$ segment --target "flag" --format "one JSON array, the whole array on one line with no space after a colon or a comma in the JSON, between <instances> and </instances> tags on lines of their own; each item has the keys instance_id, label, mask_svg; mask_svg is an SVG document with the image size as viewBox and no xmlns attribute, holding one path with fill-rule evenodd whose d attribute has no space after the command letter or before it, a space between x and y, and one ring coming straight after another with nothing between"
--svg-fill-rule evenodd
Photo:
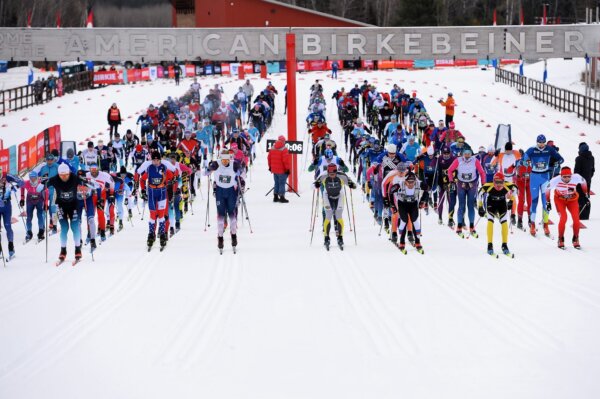
<instances>
[{"instance_id":1,"label":"flag","mask_svg":"<svg viewBox=\"0 0 600 399\"><path fill-rule=\"evenodd\" d=\"M519 66L519 74L520 76L524 76L524 60L522 59Z\"/></svg>"},{"instance_id":2,"label":"flag","mask_svg":"<svg viewBox=\"0 0 600 399\"><path fill-rule=\"evenodd\" d=\"M94 27L93 22L93 12L91 8L90 8L88 12L86 27L88 28L92 28Z\"/></svg>"},{"instance_id":3,"label":"flag","mask_svg":"<svg viewBox=\"0 0 600 399\"><path fill-rule=\"evenodd\" d=\"M547 70L547 61L544 61L544 65L543 78L543 82L546 83L548 75Z\"/></svg>"},{"instance_id":4,"label":"flag","mask_svg":"<svg viewBox=\"0 0 600 399\"><path fill-rule=\"evenodd\" d=\"M543 11L542 22L541 24L543 25L547 25L547 17L546 4L543 4Z\"/></svg>"},{"instance_id":5,"label":"flag","mask_svg":"<svg viewBox=\"0 0 600 399\"><path fill-rule=\"evenodd\" d=\"M61 17L60 12L56 12L56 28L60 28L61 26Z\"/></svg>"},{"instance_id":6,"label":"flag","mask_svg":"<svg viewBox=\"0 0 600 399\"><path fill-rule=\"evenodd\" d=\"M497 24L497 16L496 9L494 9L493 12L493 26L496 26Z\"/></svg>"},{"instance_id":7,"label":"flag","mask_svg":"<svg viewBox=\"0 0 600 399\"><path fill-rule=\"evenodd\" d=\"M34 77L33 66L31 61L29 61L28 64L28 85L31 85L33 82Z\"/></svg>"},{"instance_id":8,"label":"flag","mask_svg":"<svg viewBox=\"0 0 600 399\"><path fill-rule=\"evenodd\" d=\"M524 25L524 16L523 7L521 4L520 11L520 25Z\"/></svg>"},{"instance_id":9,"label":"flag","mask_svg":"<svg viewBox=\"0 0 600 399\"><path fill-rule=\"evenodd\" d=\"M31 28L32 15L32 11L30 10L29 9L27 16L27 28Z\"/></svg>"}]
</instances>

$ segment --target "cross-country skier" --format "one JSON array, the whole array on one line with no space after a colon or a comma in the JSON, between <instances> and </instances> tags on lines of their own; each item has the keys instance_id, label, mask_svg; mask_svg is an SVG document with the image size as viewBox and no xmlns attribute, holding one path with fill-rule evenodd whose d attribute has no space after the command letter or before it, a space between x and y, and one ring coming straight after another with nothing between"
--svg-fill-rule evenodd
<instances>
[{"instance_id":1,"label":"cross-country skier","mask_svg":"<svg viewBox=\"0 0 600 399\"><path fill-rule=\"evenodd\" d=\"M502 245L502 251L506 256L511 256L507 245L508 239L508 215L512 208L516 186L507 180L502 172L498 172L493 176L493 181L483 184L479 190L478 211L479 216L483 217L487 214L488 223L487 224L487 240L488 244L487 251L489 255L494 255L493 242L494 220L498 219L501 225Z\"/></svg>"},{"instance_id":2,"label":"cross-country skier","mask_svg":"<svg viewBox=\"0 0 600 399\"><path fill-rule=\"evenodd\" d=\"M400 221L399 227L400 233L400 241L397 247L406 255L405 242L408 225L412 222L412 228L415 248L421 253L424 253L420 241L421 222L419 213L419 209L427 206L429 196L427 184L418 180L414 172L407 172L403 179L399 182L391 186L389 194L393 200L390 204L398 213Z\"/></svg>"},{"instance_id":3,"label":"cross-country skier","mask_svg":"<svg viewBox=\"0 0 600 399\"><path fill-rule=\"evenodd\" d=\"M38 233L37 237L38 241L43 240L45 235L45 212L47 205L48 196L46 187L42 184L40 182L37 172L31 171L29 174L29 179L21 188L21 196L20 205L26 209L26 235L25 242L27 242L33 238L32 225L32 221L35 210L37 213L38 229Z\"/></svg>"},{"instance_id":4,"label":"cross-country skier","mask_svg":"<svg viewBox=\"0 0 600 399\"><path fill-rule=\"evenodd\" d=\"M10 174L5 173L0 166L0 217L3 221L4 229L5 227L8 243L8 247L9 255L8 259L12 259L15 255L14 243L13 242L14 237L11 223L12 217L12 207L11 196L12 192L23 186L24 182L19 178Z\"/></svg>"}]
</instances>

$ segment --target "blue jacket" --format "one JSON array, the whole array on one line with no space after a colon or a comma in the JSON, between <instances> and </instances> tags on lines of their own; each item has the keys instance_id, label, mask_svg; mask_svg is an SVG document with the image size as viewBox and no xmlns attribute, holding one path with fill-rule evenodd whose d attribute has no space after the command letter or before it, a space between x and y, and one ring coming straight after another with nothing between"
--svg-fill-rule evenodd
<instances>
[{"instance_id":1,"label":"blue jacket","mask_svg":"<svg viewBox=\"0 0 600 399\"><path fill-rule=\"evenodd\" d=\"M530 160L532 165L532 173L546 173L550 171L550 162L551 158L554 158L560 166L564 161L564 160L556 150L555 147L546 146L541 150L536 146L530 148L525 152L524 157L525 160Z\"/></svg>"}]
</instances>

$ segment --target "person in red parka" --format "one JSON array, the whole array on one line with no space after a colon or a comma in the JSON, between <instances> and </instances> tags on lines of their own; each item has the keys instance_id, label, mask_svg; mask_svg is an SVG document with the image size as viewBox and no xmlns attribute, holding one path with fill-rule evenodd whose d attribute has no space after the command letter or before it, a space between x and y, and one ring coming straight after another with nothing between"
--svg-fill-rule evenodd
<instances>
[{"instance_id":1,"label":"person in red parka","mask_svg":"<svg viewBox=\"0 0 600 399\"><path fill-rule=\"evenodd\" d=\"M114 133L115 135L118 131L118 126L122 121L120 111L117 107L116 103L113 103L109 109L107 115L107 119L110 129L110 140L112 141Z\"/></svg>"},{"instance_id":2,"label":"person in red parka","mask_svg":"<svg viewBox=\"0 0 600 399\"><path fill-rule=\"evenodd\" d=\"M289 203L289 200L285 199L286 184L288 176L290 172L291 164L291 156L285 144L285 138L282 134L268 153L268 161L269 171L274 175L274 197L273 202Z\"/></svg>"}]
</instances>

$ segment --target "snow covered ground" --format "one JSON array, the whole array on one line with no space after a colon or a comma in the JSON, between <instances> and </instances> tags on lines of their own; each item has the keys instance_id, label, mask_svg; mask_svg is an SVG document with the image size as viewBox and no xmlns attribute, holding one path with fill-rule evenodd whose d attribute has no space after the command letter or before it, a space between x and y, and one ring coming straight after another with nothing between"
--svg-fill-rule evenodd
<instances>
[{"instance_id":1,"label":"snow covered ground","mask_svg":"<svg viewBox=\"0 0 600 399\"><path fill-rule=\"evenodd\" d=\"M0 91L22 86L26 86L28 82L29 67L18 67L16 68L11 68L5 73L0 73ZM40 70L34 67L34 81L38 78L46 78L52 74L56 76L56 72L40 72Z\"/></svg>"},{"instance_id":2,"label":"snow covered ground","mask_svg":"<svg viewBox=\"0 0 600 399\"><path fill-rule=\"evenodd\" d=\"M186 214L181 231L162 253L145 251L147 225L136 212L134 224L99 246L94 263L86 252L79 266L52 266L60 248L56 236L49 239L49 263L45 263L45 244L22 246L23 224L14 224L17 256L0 274L0 398L329 398L597 398L600 393L600 274L595 257L600 254L598 212L596 208L581 235L582 251L556 249L556 243L546 238L534 238L516 230L508 239L516 259L493 259L485 254L484 222L479 225L481 239L460 240L449 228L438 226L434 215L424 216L422 241L427 254L421 256L411 249L405 257L378 233L359 190L353 195L358 246L346 224L346 250L324 251L317 231L311 248L309 230L312 173L303 172L300 177L300 198L289 194L290 204L273 204L265 194L272 186L263 144L249 182L248 208L254 233L250 233L247 219L240 228L238 254L217 254L214 202L210 203L211 227L205 232L206 180L201 181L203 196L194 202L194 215ZM452 90L457 103L456 123L473 147L491 144L497 123L511 123L516 146L528 148L542 132L555 141L569 166L573 164L579 142L585 140L595 152L600 131L571 115L556 112L502 84L494 84L493 71L470 70L341 72L338 83L327 79L325 73L299 74L299 135L304 138L303 120L308 101L308 88L316 78L324 78L326 99L342 84L346 89L366 79L389 91L393 83L418 92L437 121L444 111L435 101ZM120 129L134 128L135 112L170 95L181 95L188 82L177 88L173 82L160 81L129 86L115 86L71 95L3 118L0 136L9 146L52 124L61 123L63 138L79 141L106 131L106 110L114 100L127 120ZM278 112L268 137L286 133L283 98L278 99ZM202 78L203 85L221 82L230 97L241 83L230 78ZM336 139L341 141L341 130L336 123L335 109L328 107L328 118ZM283 89L286 75L271 76L274 86ZM267 81L252 79L255 89L263 88Z\"/></svg>"},{"instance_id":3,"label":"snow covered ground","mask_svg":"<svg viewBox=\"0 0 600 399\"><path fill-rule=\"evenodd\" d=\"M551 59L547 60L547 70L548 74L547 83L555 86L579 93L585 94L585 85L582 80L582 75L585 71L585 58L575 58L571 60L559 59ZM544 63L542 60L534 63L525 63L524 68L524 74L526 77L540 81L543 81ZM510 65L506 68L516 73L519 73L519 65Z\"/></svg>"}]
</instances>

